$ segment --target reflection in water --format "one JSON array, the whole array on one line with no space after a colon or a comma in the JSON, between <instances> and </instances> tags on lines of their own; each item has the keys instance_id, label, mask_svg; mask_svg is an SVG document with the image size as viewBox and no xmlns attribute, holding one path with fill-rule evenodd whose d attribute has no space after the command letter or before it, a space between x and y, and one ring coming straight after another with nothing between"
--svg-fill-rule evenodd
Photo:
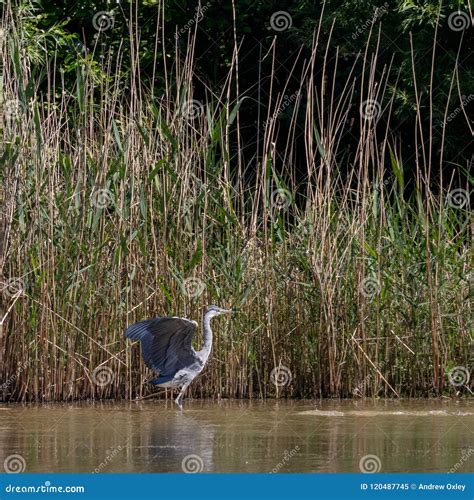
<instances>
[{"instance_id":1,"label":"reflection in water","mask_svg":"<svg viewBox=\"0 0 474 500\"><path fill-rule=\"evenodd\" d=\"M159 413L149 419L141 428L136 441L131 443L135 452L134 459L139 455L143 470L144 466L150 472L158 472L162 471L175 472L178 464L185 471L200 471L204 472L213 470L213 440L214 432L211 424L207 423L204 418L196 418L189 414L173 410L171 418L165 418Z\"/></svg>"},{"instance_id":2,"label":"reflection in water","mask_svg":"<svg viewBox=\"0 0 474 500\"><path fill-rule=\"evenodd\" d=\"M170 402L158 401L115 403L111 402L38 405L3 405L0 409L0 465L9 455L18 454L24 458L27 472L271 472L359 472L363 457L375 454L380 472L472 472L474 468L474 407L472 401L316 401L188 401L182 413Z\"/></svg>"}]
</instances>

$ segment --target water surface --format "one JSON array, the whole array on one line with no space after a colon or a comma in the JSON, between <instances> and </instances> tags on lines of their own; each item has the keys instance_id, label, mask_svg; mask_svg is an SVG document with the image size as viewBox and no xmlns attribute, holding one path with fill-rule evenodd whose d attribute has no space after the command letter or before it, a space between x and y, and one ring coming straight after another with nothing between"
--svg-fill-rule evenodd
<instances>
[{"instance_id":1,"label":"water surface","mask_svg":"<svg viewBox=\"0 0 474 500\"><path fill-rule=\"evenodd\" d=\"M437 400L317 401L186 401L182 413L170 401L114 402L90 402L38 405L0 404L0 464L8 463L8 457L20 455L15 464L29 472L180 472L184 471L226 472L360 472L361 468L374 469L383 472L474 472L474 405L472 401Z\"/></svg>"}]
</instances>

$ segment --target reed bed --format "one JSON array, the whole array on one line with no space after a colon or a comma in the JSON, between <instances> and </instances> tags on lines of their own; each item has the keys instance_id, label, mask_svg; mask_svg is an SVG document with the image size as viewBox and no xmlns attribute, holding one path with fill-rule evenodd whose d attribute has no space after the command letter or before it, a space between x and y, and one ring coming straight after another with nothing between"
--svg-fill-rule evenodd
<instances>
[{"instance_id":1,"label":"reed bed","mask_svg":"<svg viewBox=\"0 0 474 500\"><path fill-rule=\"evenodd\" d=\"M261 135L252 158L244 157L239 149L241 115L247 96L238 94L238 52L236 48L226 83L219 90L208 88L205 98L194 96L193 36L184 51L155 63L166 79L166 89L160 96L140 82L139 59L125 86L119 77L120 56L104 57L99 74L88 54L78 54L84 59L73 92L64 87L53 58L44 58L45 85L24 48L28 43L14 16L5 10L1 42L2 78L2 206L0 262L2 267L0 399L12 401L99 398L142 398L166 392L146 383L150 375L140 359L139 348L126 342L121 333L129 324L155 315L183 315L199 320L203 306L213 303L238 309L231 318L214 320L215 342L209 365L189 390L196 397L387 397L469 393L469 383L449 383L453 367L472 367L472 310L469 296L472 225L469 199L472 177L443 178L443 152L435 154L418 126L412 132L419 137L419 150L409 155L389 126L393 110L391 71L377 71L377 53L360 54L361 75L337 85L337 65L327 65L316 35L312 58L306 62L299 91L292 97L293 127L285 144L277 133L278 115L288 96L258 103ZM293 142L302 112L306 155L304 183L295 174ZM349 156L342 154L349 107L361 107L356 146ZM431 109L419 105L420 118ZM407 190L406 171L414 172ZM271 93L272 73L265 81Z\"/></svg>"}]
</instances>

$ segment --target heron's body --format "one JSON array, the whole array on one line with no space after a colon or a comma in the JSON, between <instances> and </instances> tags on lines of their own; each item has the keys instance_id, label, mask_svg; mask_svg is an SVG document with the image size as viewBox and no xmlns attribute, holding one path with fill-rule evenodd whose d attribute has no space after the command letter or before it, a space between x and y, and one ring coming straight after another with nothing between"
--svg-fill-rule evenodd
<instances>
[{"instance_id":1,"label":"heron's body","mask_svg":"<svg viewBox=\"0 0 474 500\"><path fill-rule=\"evenodd\" d=\"M160 381L160 376L156 379L151 380L150 383L166 388L174 388L182 386L186 384L190 384L195 377L203 370L204 364L199 363L195 363L189 367L179 370L170 380L166 381Z\"/></svg>"},{"instance_id":2,"label":"heron's body","mask_svg":"<svg viewBox=\"0 0 474 500\"><path fill-rule=\"evenodd\" d=\"M209 357L212 346L212 331L210 325L211 318L217 315L232 312L215 306L208 306L203 318L204 344L201 350L195 351L192 346L192 340L196 330L197 322L177 317L159 317L139 322L129 327L124 334L127 338L140 341L142 354L145 364L160 375L149 382L162 387L173 388L181 387L181 391L175 401L181 409L182 396L189 385L203 369Z\"/></svg>"}]
</instances>

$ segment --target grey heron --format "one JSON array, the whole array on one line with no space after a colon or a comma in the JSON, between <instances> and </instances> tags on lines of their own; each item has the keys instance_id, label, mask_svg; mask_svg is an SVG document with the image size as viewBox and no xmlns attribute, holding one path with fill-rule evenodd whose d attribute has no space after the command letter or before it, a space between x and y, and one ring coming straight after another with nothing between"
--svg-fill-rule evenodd
<instances>
[{"instance_id":1,"label":"grey heron","mask_svg":"<svg viewBox=\"0 0 474 500\"><path fill-rule=\"evenodd\" d=\"M187 388L198 374L202 371L209 357L212 346L212 333L210 322L213 317L223 314L231 313L233 311L220 308L211 304L206 310L203 316L204 343L201 350L195 351L192 346L193 337L196 331L197 322L179 317L158 317L135 323L126 329L124 336L132 340L139 340L141 344L141 351L144 362L149 368L158 373L158 377L149 382L153 384L168 388L182 388L174 402L182 409L182 398Z\"/></svg>"}]
</instances>

